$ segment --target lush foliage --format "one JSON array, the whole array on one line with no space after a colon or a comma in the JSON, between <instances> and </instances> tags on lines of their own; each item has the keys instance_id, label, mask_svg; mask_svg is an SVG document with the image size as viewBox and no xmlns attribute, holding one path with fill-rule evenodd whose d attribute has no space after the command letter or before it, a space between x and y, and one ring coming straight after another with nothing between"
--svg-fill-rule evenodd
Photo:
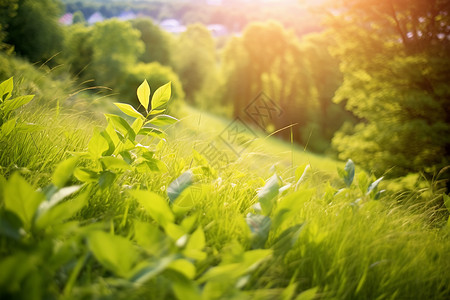
<instances>
[{"instance_id":1,"label":"lush foliage","mask_svg":"<svg viewBox=\"0 0 450 300\"><path fill-rule=\"evenodd\" d=\"M381 173L393 166L392 175L401 175L411 172L424 171L433 173L449 164L450 126L450 94L449 83L450 60L448 56L448 6L445 1L343 1L342 12L331 21L338 39L336 53L342 61L341 66L345 80L334 98L338 102L346 102L346 107L364 121L352 129L347 129L336 136L334 143L342 158L351 157L366 167Z\"/></svg>"},{"instance_id":2,"label":"lush foliage","mask_svg":"<svg viewBox=\"0 0 450 300\"><path fill-rule=\"evenodd\" d=\"M0 191L0 294L2 298L31 299L57 298L66 299L242 299L385 298L423 298L444 299L449 297L449 221L435 216L439 209L431 200L443 192L431 187L411 197L429 203L428 208L416 209L400 206L392 201L392 195L382 189L383 180L358 171L350 159L335 177L308 165L267 172L271 163L267 161L256 171L250 170L252 153L238 163L213 168L201 154L192 149L192 136L173 140L156 127L172 124L178 120L163 114L171 94L169 84L162 86L151 95L150 87L145 81L138 87L137 94L144 115L128 104L116 103L117 108L135 120L131 124L117 115L106 113L107 125L101 129L96 126L90 138L82 138L67 118L60 118L58 127L35 114L31 118L42 123L40 127L30 130L25 109L32 96L12 97L13 78L0 84L2 121L0 139L10 155L1 156ZM46 174L40 161L33 163L40 153L26 140L38 137L36 148L46 150ZM73 138L57 140L40 133L51 132ZM446 205L450 210L449 197L445 196ZM58 147L47 147L56 142Z\"/></svg>"}]
</instances>

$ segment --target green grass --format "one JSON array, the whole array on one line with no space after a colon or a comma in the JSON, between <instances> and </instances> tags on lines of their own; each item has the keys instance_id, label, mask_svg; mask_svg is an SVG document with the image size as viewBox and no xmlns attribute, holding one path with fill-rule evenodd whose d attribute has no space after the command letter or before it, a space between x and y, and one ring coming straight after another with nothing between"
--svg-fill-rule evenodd
<instances>
[{"instance_id":1,"label":"green grass","mask_svg":"<svg viewBox=\"0 0 450 300\"><path fill-rule=\"evenodd\" d=\"M149 137L137 138L165 166L151 171L135 166L121 170L111 166L106 169L118 175L113 181L81 181L76 170L81 167L98 170L97 160L85 157L76 162L77 166L66 160L75 152L95 151L93 127L105 128L107 122L62 109L57 116L54 110L39 110L31 104L16 112L20 122L38 124L37 130L29 132L14 131L0 140L0 297L6 299L330 299L448 299L450 295L450 247L448 215L436 200L443 193L431 185L411 192L407 201L400 203L399 196L388 191L375 201L376 190L367 194L368 186L376 179L357 169L350 186L336 170L344 165L328 158L311 154L298 147L261 134L238 156L216 167L199 150L214 140L221 151L231 155L232 151L215 139L230 122L185 106L178 113L181 121L166 128L168 135L164 141ZM68 195L49 208L41 205L58 192L66 191ZM299 182L306 164L312 166ZM188 187L172 184L177 178ZM168 199L169 189L179 196ZM70 192L63 187L71 187L77 190Z\"/></svg>"}]
</instances>

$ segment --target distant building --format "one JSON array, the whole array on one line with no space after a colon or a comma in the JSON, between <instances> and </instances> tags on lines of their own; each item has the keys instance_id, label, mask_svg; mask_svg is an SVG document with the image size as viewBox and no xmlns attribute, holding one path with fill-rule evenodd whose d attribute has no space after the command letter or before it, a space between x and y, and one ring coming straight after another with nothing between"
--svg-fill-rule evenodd
<instances>
[{"instance_id":1,"label":"distant building","mask_svg":"<svg viewBox=\"0 0 450 300\"><path fill-rule=\"evenodd\" d=\"M159 25L162 29L168 32L176 34L179 34L185 31L186 31L186 26L181 25L181 24L178 20L174 19L166 19L162 21L161 21Z\"/></svg>"},{"instance_id":2,"label":"distant building","mask_svg":"<svg viewBox=\"0 0 450 300\"><path fill-rule=\"evenodd\" d=\"M135 13L131 11L125 11L127 12L123 12L117 17L121 20L124 21L133 20L131 19L136 19L137 17Z\"/></svg>"},{"instance_id":3,"label":"distant building","mask_svg":"<svg viewBox=\"0 0 450 300\"><path fill-rule=\"evenodd\" d=\"M98 22L102 22L104 19L103 15L101 13L97 12L95 12L95 13L91 15L87 21L90 25L94 24Z\"/></svg>"},{"instance_id":4,"label":"distant building","mask_svg":"<svg viewBox=\"0 0 450 300\"><path fill-rule=\"evenodd\" d=\"M72 25L73 19L73 14L71 13L67 13L63 15L59 20L60 23L66 25Z\"/></svg>"},{"instance_id":5,"label":"distant building","mask_svg":"<svg viewBox=\"0 0 450 300\"><path fill-rule=\"evenodd\" d=\"M224 25L218 24L210 24L212 25L207 25L207 27L210 31L211 33L214 37L227 36L228 34L228 29Z\"/></svg>"}]
</instances>

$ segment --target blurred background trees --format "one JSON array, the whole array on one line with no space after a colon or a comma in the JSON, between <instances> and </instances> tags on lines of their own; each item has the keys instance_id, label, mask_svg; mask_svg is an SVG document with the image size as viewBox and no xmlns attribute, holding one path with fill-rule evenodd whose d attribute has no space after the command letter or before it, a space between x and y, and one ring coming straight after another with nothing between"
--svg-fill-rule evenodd
<instances>
[{"instance_id":1,"label":"blurred background trees","mask_svg":"<svg viewBox=\"0 0 450 300\"><path fill-rule=\"evenodd\" d=\"M428 1L424 0L410 1L368 1L354 0L339 2L340 13L329 20L337 40L335 52L340 60L344 78L334 100L339 103L347 102L346 108L364 121L337 134L333 141L333 146L339 151L341 159L350 157L360 164L379 173L395 166L391 171L392 175L403 175L409 172L424 171L432 173L449 164L450 152L450 69L449 48L450 42L448 1Z\"/></svg>"},{"instance_id":2,"label":"blurred background trees","mask_svg":"<svg viewBox=\"0 0 450 300\"><path fill-rule=\"evenodd\" d=\"M389 174L396 176L419 171L431 173L449 164L450 150L450 111L449 8L446 0L337 0L325 5L326 24L319 25L320 18L307 13L296 1L258 5L252 2L227 1L225 5L234 9L228 14L219 6L201 4L194 2L165 2L127 3L104 1L79 1L65 0L66 12L73 12L73 25L63 27L57 22L65 10L60 0L0 0L0 50L4 56L11 51L33 63L42 62L58 54L50 63L66 65L71 75L84 87L105 86L112 89L111 94L124 101L137 105L133 91L145 77L155 90L158 84L171 81L176 98L186 100L187 104L232 118L238 118L269 133L285 128L276 134L281 138L297 142L316 152L337 154L341 159L351 158L360 165L379 174L394 166ZM247 107L261 94L268 97L278 112L263 127L248 115ZM93 25L86 21L96 11L107 17L117 17L124 12L143 13L141 17L128 21L113 18ZM165 18L174 18L186 27L183 33L171 34L157 24ZM214 21L231 30L226 34L219 34L209 27ZM256 22L273 18L279 21Z\"/></svg>"}]
</instances>

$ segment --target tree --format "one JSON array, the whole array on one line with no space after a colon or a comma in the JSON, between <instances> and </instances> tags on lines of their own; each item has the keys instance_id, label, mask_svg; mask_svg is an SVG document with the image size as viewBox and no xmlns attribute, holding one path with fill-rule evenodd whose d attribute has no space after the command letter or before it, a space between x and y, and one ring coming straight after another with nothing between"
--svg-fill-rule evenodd
<instances>
[{"instance_id":1,"label":"tree","mask_svg":"<svg viewBox=\"0 0 450 300\"><path fill-rule=\"evenodd\" d=\"M329 21L338 42L335 51L341 62L344 80L335 97L336 103L347 102L346 107L364 121L352 128L348 128L334 137L333 143L343 159L351 157L354 161L380 174L392 167L391 175L401 175L416 171L433 172L449 163L450 153L450 89L448 85L450 81L450 60L448 56L450 41L449 6L446 0L417 0L413 1L399 0L342 0Z\"/></svg>"},{"instance_id":2,"label":"tree","mask_svg":"<svg viewBox=\"0 0 450 300\"><path fill-rule=\"evenodd\" d=\"M123 22L116 19L113 19L98 23L94 26L90 42L93 48L92 59L92 63L90 69L97 83L113 88L119 85L122 77L128 72L128 69L133 67L137 62L137 58L144 52L144 45L140 39L140 34L138 30L132 28L131 24L127 22Z\"/></svg>"},{"instance_id":3,"label":"tree","mask_svg":"<svg viewBox=\"0 0 450 300\"><path fill-rule=\"evenodd\" d=\"M172 58L174 69L182 81L184 91L185 91L187 100L193 103L199 95L197 95L203 88L208 77L214 76L217 68L215 44L210 32L204 25L198 24L188 25L187 30L180 35L173 49L173 53ZM212 89L211 85L207 88Z\"/></svg>"},{"instance_id":4,"label":"tree","mask_svg":"<svg viewBox=\"0 0 450 300\"><path fill-rule=\"evenodd\" d=\"M145 47L143 54L139 57L139 61L144 63L157 62L164 65L169 65L171 60L170 57L170 51L169 38L168 34L155 25L150 18L142 18L131 21L132 26L140 32L142 42L144 43Z\"/></svg>"},{"instance_id":5,"label":"tree","mask_svg":"<svg viewBox=\"0 0 450 300\"><path fill-rule=\"evenodd\" d=\"M62 30L58 22L58 18L61 12L62 8L61 2L57 0L21 0L17 1L5 1L12 4L14 8L17 4L17 10L13 10L14 14L9 13L9 17L6 17L6 24L3 25L6 32L5 43L13 45L16 53L27 58L33 62L47 60L59 52L62 48L63 35ZM0 15L3 19L3 12Z\"/></svg>"}]
</instances>

